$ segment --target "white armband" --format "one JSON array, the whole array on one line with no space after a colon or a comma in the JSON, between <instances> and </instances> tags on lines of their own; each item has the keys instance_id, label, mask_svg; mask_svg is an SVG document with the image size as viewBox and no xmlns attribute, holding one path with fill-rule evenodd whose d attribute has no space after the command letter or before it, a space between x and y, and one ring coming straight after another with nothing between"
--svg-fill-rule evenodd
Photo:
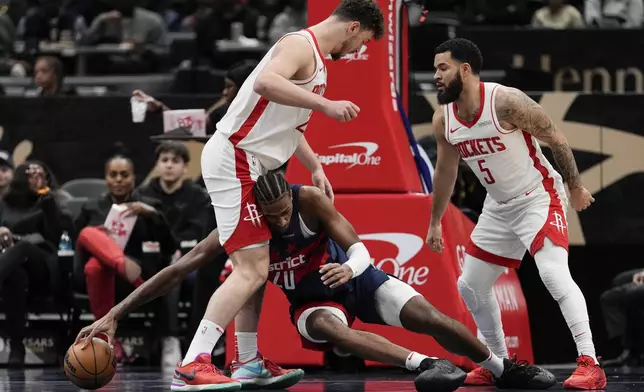
<instances>
[{"instance_id":1,"label":"white armband","mask_svg":"<svg viewBox=\"0 0 644 392\"><path fill-rule=\"evenodd\" d=\"M371 263L371 258L369 253L367 249L362 242L357 242L350 247L347 251L348 261L344 263L350 267L353 272L352 278L355 278L363 273L368 267Z\"/></svg>"}]
</instances>

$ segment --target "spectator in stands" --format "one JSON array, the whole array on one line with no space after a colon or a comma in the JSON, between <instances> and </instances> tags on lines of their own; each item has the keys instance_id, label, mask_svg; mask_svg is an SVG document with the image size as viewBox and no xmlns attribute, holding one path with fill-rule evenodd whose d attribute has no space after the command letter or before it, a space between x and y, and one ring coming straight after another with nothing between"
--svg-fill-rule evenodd
<instances>
[{"instance_id":1,"label":"spectator in stands","mask_svg":"<svg viewBox=\"0 0 644 392\"><path fill-rule=\"evenodd\" d=\"M70 0L38 0L34 6L29 8L26 14L21 20L18 27L18 34L26 43L28 48L32 48L37 49L40 42L74 42L78 40L86 30L86 25L84 17L68 7Z\"/></svg>"},{"instance_id":2,"label":"spectator in stands","mask_svg":"<svg viewBox=\"0 0 644 392\"><path fill-rule=\"evenodd\" d=\"M567 4L565 0L549 0L547 5L535 12L532 19L532 26L536 28L561 29L583 28L585 27L583 19L581 14L574 6Z\"/></svg>"},{"instance_id":3,"label":"spectator in stands","mask_svg":"<svg viewBox=\"0 0 644 392\"><path fill-rule=\"evenodd\" d=\"M39 57L36 61L34 71L34 82L37 88L35 92L35 96L70 96L75 95L75 90L70 88L66 88L64 84L64 67L62 63L57 57L45 56L43 57Z\"/></svg>"},{"instance_id":4,"label":"spectator in stands","mask_svg":"<svg viewBox=\"0 0 644 392\"><path fill-rule=\"evenodd\" d=\"M80 230L76 248L78 260L77 266L84 265L84 274L90 302L90 308L96 319L103 317L115 304L115 279L117 275L135 288L163 268L178 247L164 216L160 211L158 202L141 196L134 189L135 178L132 161L122 156L114 156L107 161L105 169L106 182L109 192L103 198L88 201L82 208L75 227ZM120 248L112 239L104 227L105 220L113 204L125 205L127 209L125 214L138 216L124 250ZM172 325L168 322L170 310L176 312L176 307L171 310L167 303L163 302L157 309L157 320L156 324L160 337L177 336L176 325ZM144 257L143 245L150 240L159 243L162 256L160 260L154 261ZM116 354L119 361L125 359L121 345L116 344Z\"/></svg>"},{"instance_id":5,"label":"spectator in stands","mask_svg":"<svg viewBox=\"0 0 644 392\"><path fill-rule=\"evenodd\" d=\"M134 0L110 0L113 10L98 15L91 25L84 39L85 44L120 43L133 50L126 55L110 55L108 59L109 64L105 72L153 72L158 70L160 61L169 46L166 26L161 16L151 11L135 6Z\"/></svg>"},{"instance_id":6,"label":"spectator in stands","mask_svg":"<svg viewBox=\"0 0 644 392\"><path fill-rule=\"evenodd\" d=\"M271 43L277 42L281 37L287 33L300 30L304 28L308 25L307 12L307 0L289 0L288 5L283 12L277 15L273 21L269 33L269 39Z\"/></svg>"},{"instance_id":7,"label":"spectator in stands","mask_svg":"<svg viewBox=\"0 0 644 392\"><path fill-rule=\"evenodd\" d=\"M644 23L644 4L643 0L586 0L584 13L587 25L592 26L606 28L614 28L618 27L625 28L641 28Z\"/></svg>"},{"instance_id":8,"label":"spectator in stands","mask_svg":"<svg viewBox=\"0 0 644 392\"><path fill-rule=\"evenodd\" d=\"M26 333L27 295L41 298L54 292L57 277L56 260L57 245L61 237L63 224L62 213L50 184L50 178L42 164L34 162L28 162L17 167L9 192L0 203L0 245L2 249L0 256L0 276L1 294L7 321L7 332L11 342L9 364L15 366L23 366L25 358L25 348L22 343Z\"/></svg>"},{"instance_id":9,"label":"spectator in stands","mask_svg":"<svg viewBox=\"0 0 644 392\"><path fill-rule=\"evenodd\" d=\"M9 152L0 149L0 198L4 197L9 191L10 185L13 179L14 171L14 167L13 160Z\"/></svg>"},{"instance_id":10,"label":"spectator in stands","mask_svg":"<svg viewBox=\"0 0 644 392\"><path fill-rule=\"evenodd\" d=\"M202 240L212 229L214 218L209 195L200 187L193 182L184 178L190 158L189 150L183 143L168 141L160 144L156 150L156 169L160 176L151 180L149 184L139 187L137 192L142 196L158 200L160 204L160 209L169 223L175 238L179 241L193 242Z\"/></svg>"},{"instance_id":11,"label":"spectator in stands","mask_svg":"<svg viewBox=\"0 0 644 392\"><path fill-rule=\"evenodd\" d=\"M621 339L624 352L616 360L612 361L616 364L622 364L639 365L644 364L644 351L641 351L644 346L644 323L642 323L642 312L644 312L644 269L637 269L624 272L617 275L613 281L613 287L602 294L600 298L600 302L609 339Z\"/></svg>"},{"instance_id":12,"label":"spectator in stands","mask_svg":"<svg viewBox=\"0 0 644 392\"><path fill-rule=\"evenodd\" d=\"M26 76L27 71L29 67L26 63L15 59L14 46L16 39L16 29L12 20L7 14L0 13L0 75L8 75L22 77Z\"/></svg>"},{"instance_id":13,"label":"spectator in stands","mask_svg":"<svg viewBox=\"0 0 644 392\"><path fill-rule=\"evenodd\" d=\"M212 47L217 40L229 40L233 38L233 27L235 23L241 23L242 27L242 35L248 38L258 38L257 32L259 16L259 12L249 5L243 0L198 0L202 5L202 12L194 14L192 18L187 21L193 28L198 37L199 41Z\"/></svg>"},{"instance_id":14,"label":"spectator in stands","mask_svg":"<svg viewBox=\"0 0 644 392\"><path fill-rule=\"evenodd\" d=\"M268 41L268 34L275 18L282 12L284 7L281 0L248 0L248 4L259 12L260 16L258 20L258 39L264 41Z\"/></svg>"},{"instance_id":15,"label":"spectator in stands","mask_svg":"<svg viewBox=\"0 0 644 392\"><path fill-rule=\"evenodd\" d=\"M252 72L257 65L257 62L248 60L234 65L228 71L224 80L224 88L222 92L222 98L209 109L207 118L209 127L214 133L216 125L226 113L230 104L236 96L239 90L247 78ZM136 90L132 94L143 100L148 100L148 112L158 112L172 110L161 102L148 95L140 90Z\"/></svg>"}]
</instances>

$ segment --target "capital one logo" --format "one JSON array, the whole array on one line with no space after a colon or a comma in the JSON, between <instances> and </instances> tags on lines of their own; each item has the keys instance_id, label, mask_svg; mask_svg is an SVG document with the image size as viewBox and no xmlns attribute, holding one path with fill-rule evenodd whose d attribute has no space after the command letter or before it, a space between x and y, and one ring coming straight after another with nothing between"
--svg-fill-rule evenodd
<instances>
[{"instance_id":1,"label":"capital one logo","mask_svg":"<svg viewBox=\"0 0 644 392\"><path fill-rule=\"evenodd\" d=\"M419 286L423 285L427 282L429 273L429 268L425 266L416 267L406 264L418 254L424 245L424 240L418 236L406 233L375 233L371 234L361 234L359 236L362 241L381 241L394 245L398 251L394 257L380 259L376 260L372 255L372 264L377 268L387 272L391 273L399 279L410 285L415 285Z\"/></svg>"},{"instance_id":2,"label":"capital one logo","mask_svg":"<svg viewBox=\"0 0 644 392\"><path fill-rule=\"evenodd\" d=\"M359 152L350 153L346 152L341 152L331 155L317 155L320 162L325 165L340 164L348 164L346 169L350 169L356 166L378 166L381 162L381 157L375 154L379 147L377 143L371 142L354 142L350 143L340 144L327 147L330 149L336 149L340 148L345 149L349 147L357 147L363 151Z\"/></svg>"}]
</instances>

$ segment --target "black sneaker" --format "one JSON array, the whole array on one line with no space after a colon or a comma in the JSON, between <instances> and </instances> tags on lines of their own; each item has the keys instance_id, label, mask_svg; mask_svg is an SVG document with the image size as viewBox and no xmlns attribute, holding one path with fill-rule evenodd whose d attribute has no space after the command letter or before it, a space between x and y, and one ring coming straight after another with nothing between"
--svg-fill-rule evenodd
<instances>
[{"instance_id":1,"label":"black sneaker","mask_svg":"<svg viewBox=\"0 0 644 392\"><path fill-rule=\"evenodd\" d=\"M515 356L512 360L508 359L503 359L504 363L504 371L502 375L495 379L497 388L502 389L548 389L557 383L555 376L548 371L539 367L530 364L526 361L517 361Z\"/></svg>"},{"instance_id":2,"label":"black sneaker","mask_svg":"<svg viewBox=\"0 0 644 392\"><path fill-rule=\"evenodd\" d=\"M455 390L462 386L466 377L466 373L446 359L425 358L421 363L416 372L422 373L417 376L414 382L417 391L422 392L450 392Z\"/></svg>"}]
</instances>

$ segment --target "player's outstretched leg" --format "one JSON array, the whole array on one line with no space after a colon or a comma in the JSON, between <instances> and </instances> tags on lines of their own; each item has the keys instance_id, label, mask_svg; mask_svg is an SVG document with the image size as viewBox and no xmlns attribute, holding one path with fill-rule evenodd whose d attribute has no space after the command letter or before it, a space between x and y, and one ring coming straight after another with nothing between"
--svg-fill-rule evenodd
<instances>
[{"instance_id":1,"label":"player's outstretched leg","mask_svg":"<svg viewBox=\"0 0 644 392\"><path fill-rule=\"evenodd\" d=\"M263 286L267 278L269 257L267 244L262 246L235 251L230 256L236 266L228 278L211 297L204 316L194 337L184 359L176 368L171 387L171 391L227 391L238 390L242 387L240 383L226 376L211 363L211 352L226 328L241 309L254 293Z\"/></svg>"},{"instance_id":2,"label":"player's outstretched leg","mask_svg":"<svg viewBox=\"0 0 644 392\"><path fill-rule=\"evenodd\" d=\"M497 387L502 388L531 389L546 389L556 384L556 378L549 372L541 368L505 358L501 360L485 346L461 323L441 313L423 297L419 295L409 300L400 313L400 319L404 327L411 331L433 336L439 344L452 353L459 355L466 356L493 374Z\"/></svg>"},{"instance_id":3,"label":"player's outstretched leg","mask_svg":"<svg viewBox=\"0 0 644 392\"><path fill-rule=\"evenodd\" d=\"M304 377L304 371L300 369L284 369L268 359L264 358L258 350L257 341L257 329L262 305L265 285L250 298L235 318L235 339L236 357L231 366L231 378L241 383L243 390L256 388L271 389L286 389L298 383Z\"/></svg>"},{"instance_id":4,"label":"player's outstretched leg","mask_svg":"<svg viewBox=\"0 0 644 392\"><path fill-rule=\"evenodd\" d=\"M578 356L576 369L568 379L564 381L564 387L571 389L602 389L606 387L607 381L606 376L596 357L585 299L582 292L571 276L568 265L568 252L562 247L556 246L546 237L543 247L533 255L542 281L559 306L577 346Z\"/></svg>"},{"instance_id":5,"label":"player's outstretched leg","mask_svg":"<svg viewBox=\"0 0 644 392\"><path fill-rule=\"evenodd\" d=\"M420 373L415 382L416 389L421 392L438 391L453 391L461 386L466 376L463 371L446 360L435 359L409 350L394 344L383 337L369 332L351 329L345 322L328 310L318 309L308 316L305 323L306 333L313 339L330 343L345 352L350 353L366 360L372 360L405 368Z\"/></svg>"}]
</instances>

